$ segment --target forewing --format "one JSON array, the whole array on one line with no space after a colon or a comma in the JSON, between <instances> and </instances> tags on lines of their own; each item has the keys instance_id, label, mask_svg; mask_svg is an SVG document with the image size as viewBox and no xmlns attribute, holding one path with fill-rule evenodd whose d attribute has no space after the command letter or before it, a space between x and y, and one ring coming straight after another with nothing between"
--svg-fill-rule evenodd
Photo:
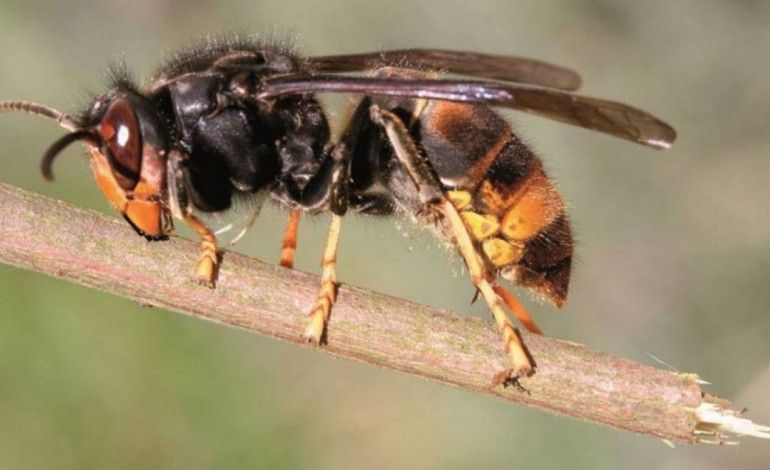
<instances>
[{"instance_id":1,"label":"forewing","mask_svg":"<svg viewBox=\"0 0 770 470\"><path fill-rule=\"evenodd\" d=\"M358 93L368 95L396 96L486 104L505 107L527 112L588 129L604 133L654 148L664 149L670 147L676 137L676 132L671 126L649 113L627 105L607 100L582 96L559 90L521 84L454 80L422 80L390 78L356 77L339 75L272 76L262 82L256 97L260 99L269 99L288 94L319 93Z\"/></svg>"},{"instance_id":2,"label":"forewing","mask_svg":"<svg viewBox=\"0 0 770 470\"><path fill-rule=\"evenodd\" d=\"M307 59L310 69L320 73L333 73L359 71L388 66L415 68L423 68L482 78L531 84L567 90L577 90L582 83L579 74L569 69L537 60L519 57L485 54L470 52L435 49L401 49L367 53L314 57Z\"/></svg>"}]
</instances>

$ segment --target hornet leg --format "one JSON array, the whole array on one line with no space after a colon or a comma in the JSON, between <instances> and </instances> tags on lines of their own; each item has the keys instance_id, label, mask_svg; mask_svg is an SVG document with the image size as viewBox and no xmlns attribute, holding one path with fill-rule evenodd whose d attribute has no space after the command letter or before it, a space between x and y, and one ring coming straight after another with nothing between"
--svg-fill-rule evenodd
<instances>
[{"instance_id":1,"label":"hornet leg","mask_svg":"<svg viewBox=\"0 0 770 470\"><path fill-rule=\"evenodd\" d=\"M301 213L299 209L292 209L289 215L289 218L282 242L282 248L281 252L280 265L287 268L292 269L294 265L294 260L297 244L297 235L299 222Z\"/></svg>"},{"instance_id":2,"label":"hornet leg","mask_svg":"<svg viewBox=\"0 0 770 470\"><path fill-rule=\"evenodd\" d=\"M392 145L396 157L407 171L417 187L422 203L431 207L440 213L453 238L455 243L469 270L472 282L484 298L494 318L503 339L504 345L509 357L510 367L495 375L492 383L506 385L511 382L515 382L518 378L531 375L534 369L534 364L523 343L518 332L505 313L500 300L492 285L488 280L481 256L474 244L465 223L456 208L445 194L429 164L419 153L416 146L403 123L397 116L376 106L371 106L370 111L373 122L382 128Z\"/></svg>"},{"instance_id":3,"label":"hornet leg","mask_svg":"<svg viewBox=\"0 0 770 470\"><path fill-rule=\"evenodd\" d=\"M183 222L196 232L201 240L200 254L195 271L197 280L200 284L211 288L215 287L216 280L219 264L219 252L216 237L211 229L205 225L202 221L191 213L185 213L182 218Z\"/></svg>"},{"instance_id":4,"label":"hornet leg","mask_svg":"<svg viewBox=\"0 0 770 470\"><path fill-rule=\"evenodd\" d=\"M320 344L324 343L326 339L326 327L333 306L336 299L338 285L336 275L336 265L341 218L347 210L348 204L348 183L350 162L349 153L345 144L340 143L332 151L329 157L334 161L330 176L329 186L325 191L327 204L332 212L332 220L329 228L322 261L322 282L316 302L310 312L308 322L303 336L309 342Z\"/></svg>"},{"instance_id":5,"label":"hornet leg","mask_svg":"<svg viewBox=\"0 0 770 470\"><path fill-rule=\"evenodd\" d=\"M201 241L199 258L195 270L195 276L199 283L212 289L215 285L219 262L219 250L215 234L204 222L194 215L192 206L187 199L184 188L183 168L182 163L185 157L180 151L174 150L169 153L167 173L170 206L173 215L177 217L197 233Z\"/></svg>"},{"instance_id":6,"label":"hornet leg","mask_svg":"<svg viewBox=\"0 0 770 470\"><path fill-rule=\"evenodd\" d=\"M535 322L526 309L514 295L506 289L494 284L493 289L495 292L503 301L520 322L529 332L540 335L544 335L543 332Z\"/></svg>"},{"instance_id":7,"label":"hornet leg","mask_svg":"<svg viewBox=\"0 0 770 470\"><path fill-rule=\"evenodd\" d=\"M338 248L338 243L341 221L341 215L333 214L327 238L322 261L322 278L321 287L316 302L311 310L303 337L310 343L321 344L325 342L326 326L333 306L336 299L338 285L336 275L336 264Z\"/></svg>"},{"instance_id":8,"label":"hornet leg","mask_svg":"<svg viewBox=\"0 0 770 470\"><path fill-rule=\"evenodd\" d=\"M360 134L362 127L368 120L366 113L358 113L353 118L337 144L333 147L318 174L306 187L306 193L302 195L304 207L328 207L332 214L332 219L325 246L322 264L322 282L316 302L311 310L303 337L309 342L319 344L326 343L327 325L331 311L336 300L338 286L336 274L336 266L341 219L348 209L350 198L350 179L352 150Z\"/></svg>"}]
</instances>

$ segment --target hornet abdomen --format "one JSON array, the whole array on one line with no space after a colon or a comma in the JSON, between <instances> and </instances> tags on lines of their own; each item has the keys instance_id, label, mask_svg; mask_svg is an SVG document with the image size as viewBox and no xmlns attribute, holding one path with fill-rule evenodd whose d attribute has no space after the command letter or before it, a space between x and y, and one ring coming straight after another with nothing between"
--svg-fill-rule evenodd
<instances>
[{"instance_id":1,"label":"hornet abdomen","mask_svg":"<svg viewBox=\"0 0 770 470\"><path fill-rule=\"evenodd\" d=\"M429 101L420 106L419 100L416 104L419 116L410 128L442 183L449 191L450 198L460 212L471 234L484 256L489 268L515 283L532 290L558 307L563 305L567 296L573 247L573 241L563 202L553 183L546 174L540 160L513 132L507 121L486 106L442 101Z\"/></svg>"}]
</instances>

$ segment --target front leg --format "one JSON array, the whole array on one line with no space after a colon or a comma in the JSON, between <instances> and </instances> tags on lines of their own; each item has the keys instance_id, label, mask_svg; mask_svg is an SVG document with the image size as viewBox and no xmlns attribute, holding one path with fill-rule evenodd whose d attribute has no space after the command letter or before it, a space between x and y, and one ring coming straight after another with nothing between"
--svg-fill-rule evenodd
<instances>
[{"instance_id":1,"label":"front leg","mask_svg":"<svg viewBox=\"0 0 770 470\"><path fill-rule=\"evenodd\" d=\"M180 219L189 227L197 233L201 241L199 258L196 265L195 276L200 284L211 288L215 286L219 263L219 250L215 234L204 222L193 214L193 207L186 195L184 184L184 170L183 163L186 157L180 150L172 150L169 154L167 166L167 186L169 193L169 202L171 211L174 216Z\"/></svg>"},{"instance_id":2,"label":"front leg","mask_svg":"<svg viewBox=\"0 0 770 470\"><path fill-rule=\"evenodd\" d=\"M185 213L182 219L184 223L196 232L201 240L199 257L195 271L195 277L201 285L211 288L215 287L219 264L219 250L216 237L213 231L207 226L197 217L191 213Z\"/></svg>"}]
</instances>

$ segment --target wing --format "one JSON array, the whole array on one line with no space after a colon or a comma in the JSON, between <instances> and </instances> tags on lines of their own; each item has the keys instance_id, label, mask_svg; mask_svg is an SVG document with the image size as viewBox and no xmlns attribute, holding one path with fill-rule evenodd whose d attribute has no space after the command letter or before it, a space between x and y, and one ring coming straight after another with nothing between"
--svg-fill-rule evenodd
<instances>
[{"instance_id":1,"label":"wing","mask_svg":"<svg viewBox=\"0 0 770 470\"><path fill-rule=\"evenodd\" d=\"M407 97L486 104L520 110L577 126L611 135L654 148L662 149L669 148L676 138L676 132L671 126L650 114L636 108L616 102L577 95L563 91L521 84L452 80L423 80L345 76L341 75L314 75L292 76L288 75L265 78L260 84L255 98L267 100L286 94L321 93L358 93L362 94Z\"/></svg>"},{"instance_id":2,"label":"wing","mask_svg":"<svg viewBox=\"0 0 770 470\"><path fill-rule=\"evenodd\" d=\"M330 73L360 71L385 66L423 67L447 71L451 73L490 79L531 84L567 90L577 90L581 84L581 78L576 72L562 67L531 59L516 57L437 49L403 49L357 54L314 57L307 59L308 63L313 70L320 73Z\"/></svg>"}]
</instances>

